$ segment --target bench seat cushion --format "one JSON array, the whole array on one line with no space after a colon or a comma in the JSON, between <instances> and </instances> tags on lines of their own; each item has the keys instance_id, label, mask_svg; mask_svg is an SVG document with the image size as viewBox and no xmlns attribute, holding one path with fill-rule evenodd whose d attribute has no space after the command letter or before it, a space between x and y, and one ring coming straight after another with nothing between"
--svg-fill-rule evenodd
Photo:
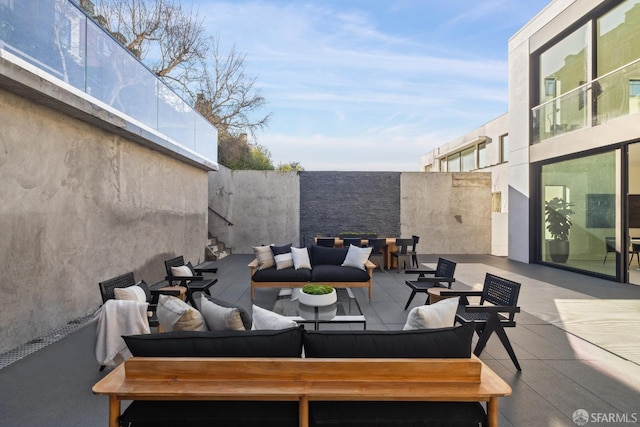
<instances>
[{"instance_id":1,"label":"bench seat cushion","mask_svg":"<svg viewBox=\"0 0 640 427\"><path fill-rule=\"evenodd\" d=\"M217 331L199 332L180 331L128 336L123 337L133 356L154 357L301 357L302 351L302 337L304 331L302 325L298 327L280 330Z\"/></svg>"},{"instance_id":2,"label":"bench seat cushion","mask_svg":"<svg viewBox=\"0 0 640 427\"><path fill-rule=\"evenodd\" d=\"M274 401L265 402L259 401L133 401L120 417L120 425L135 427L205 427L218 426L251 427L255 426L268 427L298 427L298 402Z\"/></svg>"},{"instance_id":3,"label":"bench seat cushion","mask_svg":"<svg viewBox=\"0 0 640 427\"><path fill-rule=\"evenodd\" d=\"M310 357L337 358L471 358L471 347L474 330L474 325L470 323L461 326L437 329L398 331L384 331L362 330L344 331L336 330L314 331L305 331L304 338L305 356Z\"/></svg>"},{"instance_id":4,"label":"bench seat cushion","mask_svg":"<svg viewBox=\"0 0 640 427\"><path fill-rule=\"evenodd\" d=\"M330 283L335 282L366 282L370 280L369 272L352 267L343 267L339 265L315 265L311 271L311 282L326 282Z\"/></svg>"},{"instance_id":5,"label":"bench seat cushion","mask_svg":"<svg viewBox=\"0 0 640 427\"><path fill-rule=\"evenodd\" d=\"M392 402L378 401L373 402L363 401L348 402L340 401L325 402L311 401L309 410L311 427L331 426L348 427L471 427L486 426L487 422L485 411L479 402L410 402L396 401Z\"/></svg>"},{"instance_id":6,"label":"bench seat cushion","mask_svg":"<svg viewBox=\"0 0 640 427\"><path fill-rule=\"evenodd\" d=\"M301 269L289 268L278 270L274 267L273 267L257 271L252 277L252 281L259 282L307 282L311 280L311 270L305 269Z\"/></svg>"}]
</instances>

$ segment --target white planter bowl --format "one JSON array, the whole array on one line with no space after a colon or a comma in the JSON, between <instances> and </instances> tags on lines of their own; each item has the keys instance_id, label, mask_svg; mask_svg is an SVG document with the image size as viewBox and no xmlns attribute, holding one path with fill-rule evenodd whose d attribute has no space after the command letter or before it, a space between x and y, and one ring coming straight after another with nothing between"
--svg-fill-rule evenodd
<instances>
[{"instance_id":1,"label":"white planter bowl","mask_svg":"<svg viewBox=\"0 0 640 427\"><path fill-rule=\"evenodd\" d=\"M337 294L335 288L331 293L327 294L319 295L315 295L307 294L301 291L299 297L299 303L310 306L318 306L316 307L327 306L333 304L337 301Z\"/></svg>"}]
</instances>

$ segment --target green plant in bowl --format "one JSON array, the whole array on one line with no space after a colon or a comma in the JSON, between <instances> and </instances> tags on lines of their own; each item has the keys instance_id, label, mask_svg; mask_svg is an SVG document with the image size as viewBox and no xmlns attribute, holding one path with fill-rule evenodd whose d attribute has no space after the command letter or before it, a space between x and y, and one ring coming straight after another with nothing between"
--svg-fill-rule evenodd
<instances>
[{"instance_id":1,"label":"green plant in bowl","mask_svg":"<svg viewBox=\"0 0 640 427\"><path fill-rule=\"evenodd\" d=\"M323 295L332 293L334 290L334 288L328 285L312 284L307 284L302 288L302 292L303 292L310 295Z\"/></svg>"}]
</instances>

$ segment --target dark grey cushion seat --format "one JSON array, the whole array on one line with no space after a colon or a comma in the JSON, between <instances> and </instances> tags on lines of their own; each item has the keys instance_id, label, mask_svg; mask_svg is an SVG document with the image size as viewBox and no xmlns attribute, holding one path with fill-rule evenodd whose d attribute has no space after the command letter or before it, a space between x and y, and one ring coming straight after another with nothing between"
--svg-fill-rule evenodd
<instances>
[{"instance_id":1,"label":"dark grey cushion seat","mask_svg":"<svg viewBox=\"0 0 640 427\"><path fill-rule=\"evenodd\" d=\"M419 402L397 401L392 402L378 401L354 401L350 402L338 401L311 401L309 406L310 422L311 427L331 426L340 427L470 427L487 426L487 421L485 412L480 402Z\"/></svg>"},{"instance_id":2,"label":"dark grey cushion seat","mask_svg":"<svg viewBox=\"0 0 640 427\"><path fill-rule=\"evenodd\" d=\"M316 265L311 272L311 282L367 282L370 278L368 272L357 268L349 267L343 267L339 265Z\"/></svg>"},{"instance_id":3,"label":"dark grey cushion seat","mask_svg":"<svg viewBox=\"0 0 640 427\"><path fill-rule=\"evenodd\" d=\"M243 427L297 427L299 423L298 402L274 401L133 401L120 417L120 425L128 427L196 427L226 426Z\"/></svg>"},{"instance_id":4,"label":"dark grey cushion seat","mask_svg":"<svg viewBox=\"0 0 640 427\"><path fill-rule=\"evenodd\" d=\"M256 282L307 282L311 280L311 270L307 269L301 269L289 268L278 270L274 267L273 267L256 271L252 277L252 280Z\"/></svg>"}]
</instances>

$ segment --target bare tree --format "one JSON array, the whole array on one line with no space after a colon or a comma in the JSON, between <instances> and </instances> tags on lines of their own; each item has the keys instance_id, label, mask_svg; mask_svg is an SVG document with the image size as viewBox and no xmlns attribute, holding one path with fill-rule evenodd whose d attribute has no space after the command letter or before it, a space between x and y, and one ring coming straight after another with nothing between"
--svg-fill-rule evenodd
<instances>
[{"instance_id":1,"label":"bare tree","mask_svg":"<svg viewBox=\"0 0 640 427\"><path fill-rule=\"evenodd\" d=\"M209 44L202 21L196 11L183 9L181 4L174 0L100 0L96 13L101 17L100 22L123 43L125 47L146 64L158 76L170 80L170 86L189 84L179 77L198 65L206 57Z\"/></svg>"},{"instance_id":2,"label":"bare tree","mask_svg":"<svg viewBox=\"0 0 640 427\"><path fill-rule=\"evenodd\" d=\"M251 133L255 139L255 131L265 128L271 115L269 114L255 118L251 115L266 105L266 100L255 86L256 77L246 75L245 64L245 55L239 54L233 46L225 56L221 52L218 40L213 40L209 60L211 67L203 67L203 72L197 87L197 94L191 93L191 97L197 99L196 108L199 112L219 129L223 128L230 133Z\"/></svg>"},{"instance_id":3,"label":"bare tree","mask_svg":"<svg viewBox=\"0 0 640 427\"><path fill-rule=\"evenodd\" d=\"M194 108L216 127L224 141L223 148L229 146L231 158L236 158L238 153L247 151L245 147L233 147L234 141L240 141L240 134L250 133L255 140L256 132L267 125L270 115L258 113L267 103L256 86L256 77L247 74L245 63L246 56L237 52L235 46L228 52L221 52L219 39L206 36L202 21L196 11L183 9L178 0L100 0L95 9L96 19L157 75L186 99L190 99ZM264 149L260 154L268 157L268 150Z\"/></svg>"}]
</instances>

